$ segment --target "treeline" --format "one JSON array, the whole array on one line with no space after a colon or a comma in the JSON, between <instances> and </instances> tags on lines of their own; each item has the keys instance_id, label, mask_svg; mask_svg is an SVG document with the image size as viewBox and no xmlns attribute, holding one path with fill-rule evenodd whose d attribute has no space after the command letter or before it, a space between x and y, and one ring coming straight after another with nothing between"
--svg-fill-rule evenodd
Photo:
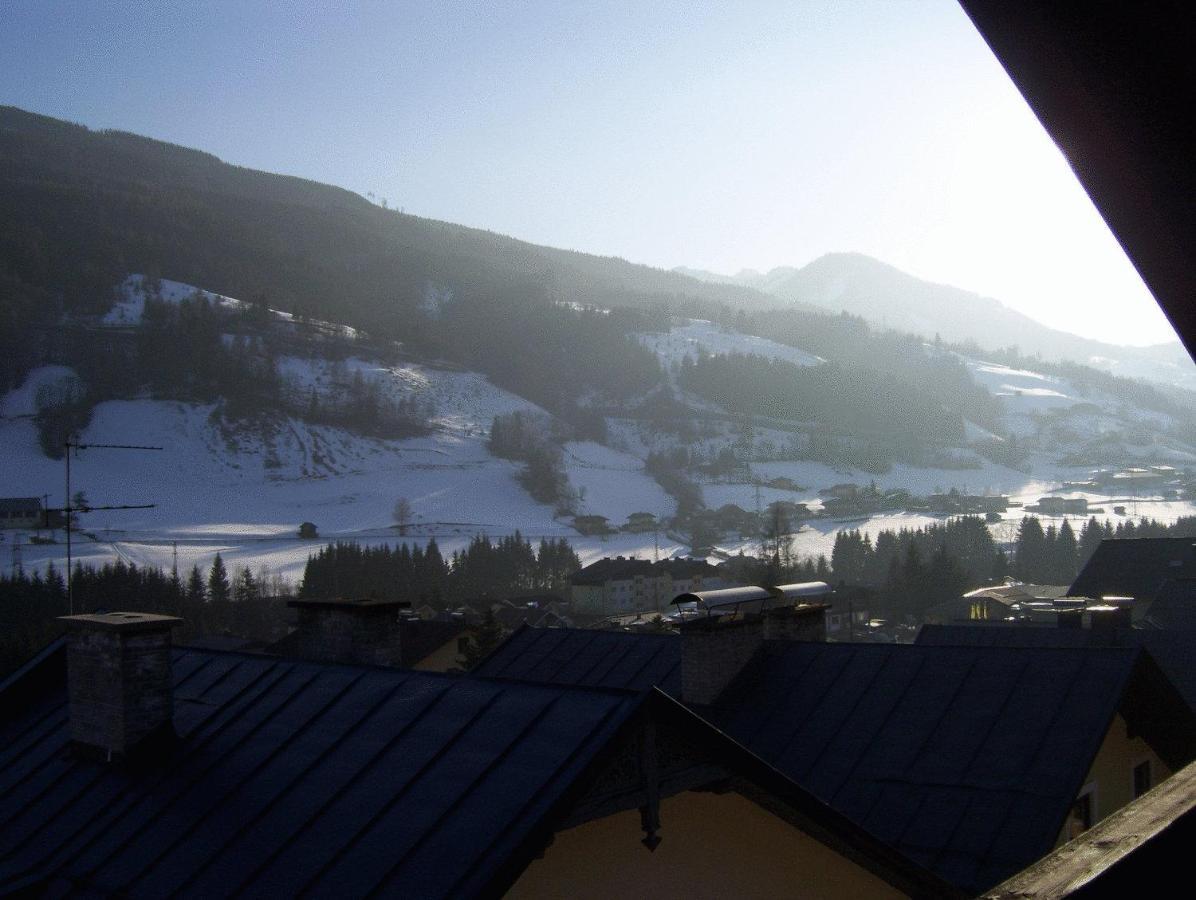
<instances>
[{"instance_id":1,"label":"treeline","mask_svg":"<svg viewBox=\"0 0 1196 900\"><path fill-rule=\"evenodd\" d=\"M681 364L679 379L680 386L726 409L753 415L818 423L823 428L809 458L842 463L845 454L855 451L852 464L871 472L886 472L894 458L921 465L934 448L961 442L965 436L961 413L928 396L922 388L871 367L846 368L836 363L802 367L787 361L736 353L722 355L700 355L696 361L687 357Z\"/></svg>"},{"instance_id":2,"label":"treeline","mask_svg":"<svg viewBox=\"0 0 1196 900\"><path fill-rule=\"evenodd\" d=\"M830 564L834 580L878 589L883 604L895 613L920 619L932 605L959 597L965 590L999 582L1007 576L1029 583L1069 586L1103 540L1148 537L1196 537L1196 517L1184 517L1167 526L1155 520L1123 521L1116 525L1091 517L1076 531L1068 520L1044 528L1038 516L1023 517L1010 555L996 544L982 518L968 516L913 529L883 530L874 537L855 529L837 533Z\"/></svg>"},{"instance_id":3,"label":"treeline","mask_svg":"<svg viewBox=\"0 0 1196 900\"><path fill-rule=\"evenodd\" d=\"M903 391L918 395L922 404L938 404L955 414L963 416L996 433L1004 433L1004 409L1000 400L975 382L965 364L940 345L927 347L927 338L907 333L873 328L862 318L845 313L831 315L821 312L789 308L754 311L736 311L728 320L736 329L805 350L851 371L873 372L880 380L903 385Z\"/></svg>"},{"instance_id":4,"label":"treeline","mask_svg":"<svg viewBox=\"0 0 1196 900\"><path fill-rule=\"evenodd\" d=\"M73 366L80 376L44 386L38 391L36 422L43 451L52 458L60 458L65 438L87 426L96 403L147 394L157 400L216 403L219 416L233 421L265 416L290 415L313 424L333 426L376 437L401 438L425 433L434 411L430 404L415 397L393 398L379 380L365 377L359 369L350 378L338 361L331 366L342 370L330 389L321 394L313 387L305 391L295 378L280 373L276 340L263 299L236 311L221 306L199 291L174 303L160 300L152 279L144 279L138 289L146 293L142 318L131 337L68 324L51 359ZM325 341L320 351L330 349Z\"/></svg>"},{"instance_id":5,"label":"treeline","mask_svg":"<svg viewBox=\"0 0 1196 900\"><path fill-rule=\"evenodd\" d=\"M352 597L409 600L415 606L427 604L437 609L479 599L499 600L523 592L567 590L570 576L580 568L580 560L566 539L542 539L536 549L518 532L494 541L485 536L476 536L465 549L446 559L433 539L425 546L404 543L397 546L364 546L351 542L330 543L308 558L299 594L306 598Z\"/></svg>"},{"instance_id":6,"label":"treeline","mask_svg":"<svg viewBox=\"0 0 1196 900\"><path fill-rule=\"evenodd\" d=\"M289 593L289 583L263 570L255 574L246 567L230 575L218 553L206 575L197 566L181 577L156 567L139 567L119 560L99 567L76 565L72 574L73 609L78 614L116 609L177 615L184 620L174 637L182 642L198 635L230 635L263 642L278 640L286 631L285 607L279 598ZM58 617L68 614L67 590L63 574L51 563L44 573L20 571L0 576L0 674L18 666L63 632Z\"/></svg>"},{"instance_id":7,"label":"treeline","mask_svg":"<svg viewBox=\"0 0 1196 900\"><path fill-rule=\"evenodd\" d=\"M418 352L444 357L476 369L569 422L587 420L578 399L593 392L616 399L636 396L662 379L656 357L630 336L643 318L633 311L599 312L559 302L579 300L607 308L617 298L653 294L687 279L627 263L536 247L491 233L404 215L335 187L231 166L205 153L116 132L98 132L8 108L0 109L0 206L6 213L0 234L0 289L6 293L0 337L29 336L0 362L0 379L8 387L33 365L45 361L62 314L101 313L111 304L111 288L132 272L158 274L246 300L268 290L273 307L304 317L342 323L366 331L376 343L399 341ZM692 284L694 293L733 297L750 292ZM428 304L430 285L450 298L442 304Z\"/></svg>"}]
</instances>

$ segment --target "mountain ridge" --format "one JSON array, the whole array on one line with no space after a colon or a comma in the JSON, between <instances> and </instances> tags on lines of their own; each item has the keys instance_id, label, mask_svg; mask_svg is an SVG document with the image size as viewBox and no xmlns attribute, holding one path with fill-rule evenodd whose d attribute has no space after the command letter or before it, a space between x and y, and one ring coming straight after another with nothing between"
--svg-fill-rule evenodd
<instances>
[{"instance_id":1,"label":"mountain ridge","mask_svg":"<svg viewBox=\"0 0 1196 900\"><path fill-rule=\"evenodd\" d=\"M856 252L834 252L820 256L803 267L779 266L764 273L746 269L732 276L686 267L674 270L695 278L750 287L784 301L834 312L847 311L879 325L961 343L969 341L988 351L1015 345L1024 353L1053 358L1064 358L1123 374L1189 387L1196 385L1196 371L1179 341L1142 346L1119 345L1088 338L1045 325L994 298L965 289L920 278L878 259Z\"/></svg>"}]
</instances>

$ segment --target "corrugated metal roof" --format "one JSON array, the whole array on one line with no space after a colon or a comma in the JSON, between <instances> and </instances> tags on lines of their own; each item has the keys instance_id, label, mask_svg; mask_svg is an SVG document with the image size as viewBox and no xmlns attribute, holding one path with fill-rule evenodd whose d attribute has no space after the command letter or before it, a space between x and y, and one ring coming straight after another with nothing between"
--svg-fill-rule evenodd
<instances>
[{"instance_id":1,"label":"corrugated metal roof","mask_svg":"<svg viewBox=\"0 0 1196 900\"><path fill-rule=\"evenodd\" d=\"M765 588L756 586L743 586L705 591L682 593L672 600L672 604L697 603L701 608L714 609L748 603L759 604L773 599L775 595Z\"/></svg>"},{"instance_id":2,"label":"corrugated metal roof","mask_svg":"<svg viewBox=\"0 0 1196 900\"><path fill-rule=\"evenodd\" d=\"M0 893L45 882L98 893L287 896L305 891L325 895L363 895L375 890L433 897L473 893L484 887L644 699L628 692L568 689L375 668L328 665L181 648L174 653L177 749L164 758L122 766L84 760L67 751L65 691L48 691L16 716L0 721Z\"/></svg>"},{"instance_id":3,"label":"corrugated metal roof","mask_svg":"<svg viewBox=\"0 0 1196 900\"><path fill-rule=\"evenodd\" d=\"M658 687L675 696L680 696L681 641L676 634L648 634L576 629L524 627L517 631L474 670L476 674L488 677L523 680L539 683L627 689L640 691Z\"/></svg>"},{"instance_id":4,"label":"corrugated metal roof","mask_svg":"<svg viewBox=\"0 0 1196 900\"><path fill-rule=\"evenodd\" d=\"M1050 850L1121 700L1140 652L1135 649L1063 649L767 642L759 657L709 714L726 732L807 789L913 859L960 887L980 891L1021 869Z\"/></svg>"}]
</instances>

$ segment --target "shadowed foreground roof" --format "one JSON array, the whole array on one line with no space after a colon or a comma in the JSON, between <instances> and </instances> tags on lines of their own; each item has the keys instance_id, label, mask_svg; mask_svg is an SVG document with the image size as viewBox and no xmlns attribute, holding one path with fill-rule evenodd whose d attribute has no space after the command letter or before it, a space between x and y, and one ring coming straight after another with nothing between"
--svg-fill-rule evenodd
<instances>
[{"instance_id":1,"label":"shadowed foreground roof","mask_svg":"<svg viewBox=\"0 0 1196 900\"><path fill-rule=\"evenodd\" d=\"M1196 764L1192 764L1025 870L985 894L986 900L1055 900L1062 897L1090 898L1135 896L1150 890L1148 885L1183 884L1191 880L1188 859L1196 838Z\"/></svg>"},{"instance_id":2,"label":"shadowed foreground roof","mask_svg":"<svg viewBox=\"0 0 1196 900\"><path fill-rule=\"evenodd\" d=\"M421 896L472 894L485 888L645 698L624 692L563 689L372 668L315 664L231 653L177 649L174 664L178 747L155 758L116 766L81 759L67 750L65 691L46 691L20 715L0 717L0 894L36 884L103 893L223 895L234 893L287 896L299 893L354 895L398 889Z\"/></svg>"},{"instance_id":3,"label":"shadowed foreground roof","mask_svg":"<svg viewBox=\"0 0 1196 900\"><path fill-rule=\"evenodd\" d=\"M665 796L711 784L742 792L782 818L907 893L918 896L956 896L953 888L903 857L658 690L636 691L533 684L183 648L173 651L176 739L111 764L84 757L68 746L64 645L59 641L0 684L0 894L159 896L401 895L405 897L492 896L506 891L560 828L643 804L655 789ZM627 763L651 751L654 762ZM650 788L642 765L657 774Z\"/></svg>"},{"instance_id":4,"label":"shadowed foreground roof","mask_svg":"<svg viewBox=\"0 0 1196 900\"><path fill-rule=\"evenodd\" d=\"M1110 632L1085 628L1071 628L1010 624L961 625L924 625L919 632L916 643L920 645L1052 647L1112 646L1145 648L1192 709L1196 711L1196 638L1191 632L1154 629L1119 628Z\"/></svg>"},{"instance_id":5,"label":"shadowed foreground roof","mask_svg":"<svg viewBox=\"0 0 1196 900\"><path fill-rule=\"evenodd\" d=\"M680 696L681 639L675 634L643 634L581 629L549 629L525 627L516 632L493 652L474 672L481 676L530 681L538 683L645 690L655 686L674 696Z\"/></svg>"},{"instance_id":6,"label":"shadowed foreground roof","mask_svg":"<svg viewBox=\"0 0 1196 900\"><path fill-rule=\"evenodd\" d=\"M1052 848L1068 811L1138 668L1141 654L1137 649L966 647L768 642L759 657L708 715L731 736L852 820L953 884L974 892L988 888L1040 858ZM1191 716L1173 694L1181 719Z\"/></svg>"}]
</instances>

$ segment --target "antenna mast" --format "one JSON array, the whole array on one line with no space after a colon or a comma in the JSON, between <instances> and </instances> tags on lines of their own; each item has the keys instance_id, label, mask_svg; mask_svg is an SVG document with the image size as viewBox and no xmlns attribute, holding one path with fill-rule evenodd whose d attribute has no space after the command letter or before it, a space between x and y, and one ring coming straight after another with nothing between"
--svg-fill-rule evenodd
<instances>
[{"instance_id":1,"label":"antenna mast","mask_svg":"<svg viewBox=\"0 0 1196 900\"><path fill-rule=\"evenodd\" d=\"M75 505L71 495L71 472L70 463L72 450L76 452L86 449L104 449L162 451L164 447L135 445L91 444L74 441L69 438L64 444L65 476L65 498L64 506L67 559L66 583L69 614L74 615L73 599L72 542L72 521L74 512L87 512L95 510L134 509L154 508L155 504L130 505L92 506L84 504Z\"/></svg>"}]
</instances>

